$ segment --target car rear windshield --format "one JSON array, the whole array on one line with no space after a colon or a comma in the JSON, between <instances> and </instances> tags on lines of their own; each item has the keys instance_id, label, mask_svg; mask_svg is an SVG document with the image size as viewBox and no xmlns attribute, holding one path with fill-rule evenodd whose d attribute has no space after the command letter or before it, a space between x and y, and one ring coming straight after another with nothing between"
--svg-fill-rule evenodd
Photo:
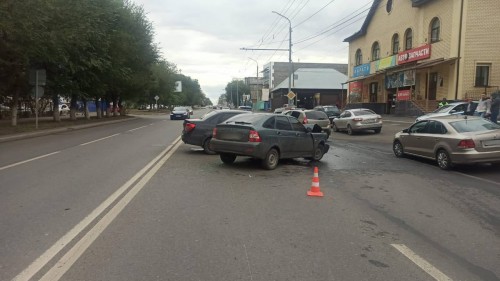
<instances>
[{"instance_id":1,"label":"car rear windshield","mask_svg":"<svg viewBox=\"0 0 500 281\"><path fill-rule=\"evenodd\" d=\"M339 109L335 106L325 106L324 108L325 112L339 112Z\"/></svg>"},{"instance_id":2,"label":"car rear windshield","mask_svg":"<svg viewBox=\"0 0 500 281\"><path fill-rule=\"evenodd\" d=\"M200 119L206 119L212 116L217 114L219 111L211 111L201 117Z\"/></svg>"},{"instance_id":3,"label":"car rear windshield","mask_svg":"<svg viewBox=\"0 0 500 281\"><path fill-rule=\"evenodd\" d=\"M355 116L370 115L377 114L373 111L369 110L362 110L358 111L353 111L353 113Z\"/></svg>"},{"instance_id":4,"label":"car rear windshield","mask_svg":"<svg viewBox=\"0 0 500 281\"><path fill-rule=\"evenodd\" d=\"M323 119L328 119L328 117L325 112L319 111L306 111L305 114L308 119L312 119L316 120Z\"/></svg>"},{"instance_id":5,"label":"car rear windshield","mask_svg":"<svg viewBox=\"0 0 500 281\"><path fill-rule=\"evenodd\" d=\"M241 122L253 124L257 122L263 118L265 116L262 114L254 114L248 113L250 114L239 114L230 118L223 123L236 123Z\"/></svg>"},{"instance_id":6,"label":"car rear windshield","mask_svg":"<svg viewBox=\"0 0 500 281\"><path fill-rule=\"evenodd\" d=\"M456 131L460 133L469 132L477 132L493 130L500 129L500 125L491 122L484 119L476 119L472 120L462 120L458 121L450 122L450 124Z\"/></svg>"}]
</instances>

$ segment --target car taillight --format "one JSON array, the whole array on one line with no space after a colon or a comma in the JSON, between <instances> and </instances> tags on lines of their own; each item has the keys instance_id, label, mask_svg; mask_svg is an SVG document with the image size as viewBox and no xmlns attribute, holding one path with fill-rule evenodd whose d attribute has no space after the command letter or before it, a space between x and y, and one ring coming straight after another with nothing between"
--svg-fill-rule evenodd
<instances>
[{"instance_id":1,"label":"car taillight","mask_svg":"<svg viewBox=\"0 0 500 281\"><path fill-rule=\"evenodd\" d=\"M471 139L464 139L466 140L461 140L458 145L458 148L466 149L469 148L475 148L475 144L473 140Z\"/></svg>"},{"instance_id":2,"label":"car taillight","mask_svg":"<svg viewBox=\"0 0 500 281\"><path fill-rule=\"evenodd\" d=\"M184 129L186 132L190 132L195 129L196 125L197 124L191 123L186 123L184 127Z\"/></svg>"},{"instance_id":3,"label":"car taillight","mask_svg":"<svg viewBox=\"0 0 500 281\"><path fill-rule=\"evenodd\" d=\"M307 117L304 117L303 122L303 124L308 124L308 120Z\"/></svg>"},{"instance_id":4,"label":"car taillight","mask_svg":"<svg viewBox=\"0 0 500 281\"><path fill-rule=\"evenodd\" d=\"M249 135L249 142L261 142L261 140L260 136L257 131L253 130L250 130Z\"/></svg>"},{"instance_id":5,"label":"car taillight","mask_svg":"<svg viewBox=\"0 0 500 281\"><path fill-rule=\"evenodd\" d=\"M351 120L356 121L363 121L363 118L354 118Z\"/></svg>"},{"instance_id":6,"label":"car taillight","mask_svg":"<svg viewBox=\"0 0 500 281\"><path fill-rule=\"evenodd\" d=\"M217 132L217 128L214 128L212 134L212 138L216 138Z\"/></svg>"}]
</instances>

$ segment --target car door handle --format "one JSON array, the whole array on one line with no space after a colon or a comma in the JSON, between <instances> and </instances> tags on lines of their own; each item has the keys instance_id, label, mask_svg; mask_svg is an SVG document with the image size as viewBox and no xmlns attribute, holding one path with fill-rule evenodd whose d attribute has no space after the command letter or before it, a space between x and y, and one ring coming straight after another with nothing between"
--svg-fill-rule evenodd
<instances>
[{"instance_id":1,"label":"car door handle","mask_svg":"<svg viewBox=\"0 0 500 281\"><path fill-rule=\"evenodd\" d=\"M276 134L281 135L281 132L279 131L276 132L278 133Z\"/></svg>"}]
</instances>

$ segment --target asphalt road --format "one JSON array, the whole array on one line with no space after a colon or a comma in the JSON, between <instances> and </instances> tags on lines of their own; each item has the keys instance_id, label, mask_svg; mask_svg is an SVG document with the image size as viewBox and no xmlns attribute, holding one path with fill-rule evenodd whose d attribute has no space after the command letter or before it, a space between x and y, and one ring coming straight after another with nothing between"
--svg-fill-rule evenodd
<instances>
[{"instance_id":1,"label":"asphalt road","mask_svg":"<svg viewBox=\"0 0 500 281\"><path fill-rule=\"evenodd\" d=\"M335 132L331 137L332 148L319 164L302 160L284 161L273 171L264 170L254 161L239 157L233 165L223 165L217 155L204 155L201 149L178 142L182 121L170 121L164 116L138 118L131 121L0 144L0 280L163 280L500 280L500 180L490 166L464 168L460 171L443 172L432 162L415 159L396 159L391 152L391 133L408 124L386 121L381 135L363 134L352 136ZM306 191L310 188L314 165L318 165L322 198L306 197Z\"/></svg>"}]
</instances>

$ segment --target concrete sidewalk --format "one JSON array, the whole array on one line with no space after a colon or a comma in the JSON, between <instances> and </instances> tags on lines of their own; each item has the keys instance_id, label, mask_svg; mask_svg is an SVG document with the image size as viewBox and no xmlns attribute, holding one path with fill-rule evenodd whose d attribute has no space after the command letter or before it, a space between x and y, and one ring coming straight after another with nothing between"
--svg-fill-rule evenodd
<instances>
[{"instance_id":1,"label":"concrete sidewalk","mask_svg":"<svg viewBox=\"0 0 500 281\"><path fill-rule=\"evenodd\" d=\"M100 119L97 121L86 124L76 125L71 125L48 129L40 129L27 132L19 133L12 134L0 135L0 143L5 142L42 136L57 133L73 130L83 129L93 127L122 122L136 119L138 117L131 117L127 118L124 118L116 120L112 120L112 118L107 118L111 120ZM26 122L35 123L34 118L29 118L29 120L23 119L22 122L24 123ZM8 120L8 124L10 124L10 120ZM0 125L6 125L5 123ZM51 119L51 117L48 118Z\"/></svg>"}]
</instances>

